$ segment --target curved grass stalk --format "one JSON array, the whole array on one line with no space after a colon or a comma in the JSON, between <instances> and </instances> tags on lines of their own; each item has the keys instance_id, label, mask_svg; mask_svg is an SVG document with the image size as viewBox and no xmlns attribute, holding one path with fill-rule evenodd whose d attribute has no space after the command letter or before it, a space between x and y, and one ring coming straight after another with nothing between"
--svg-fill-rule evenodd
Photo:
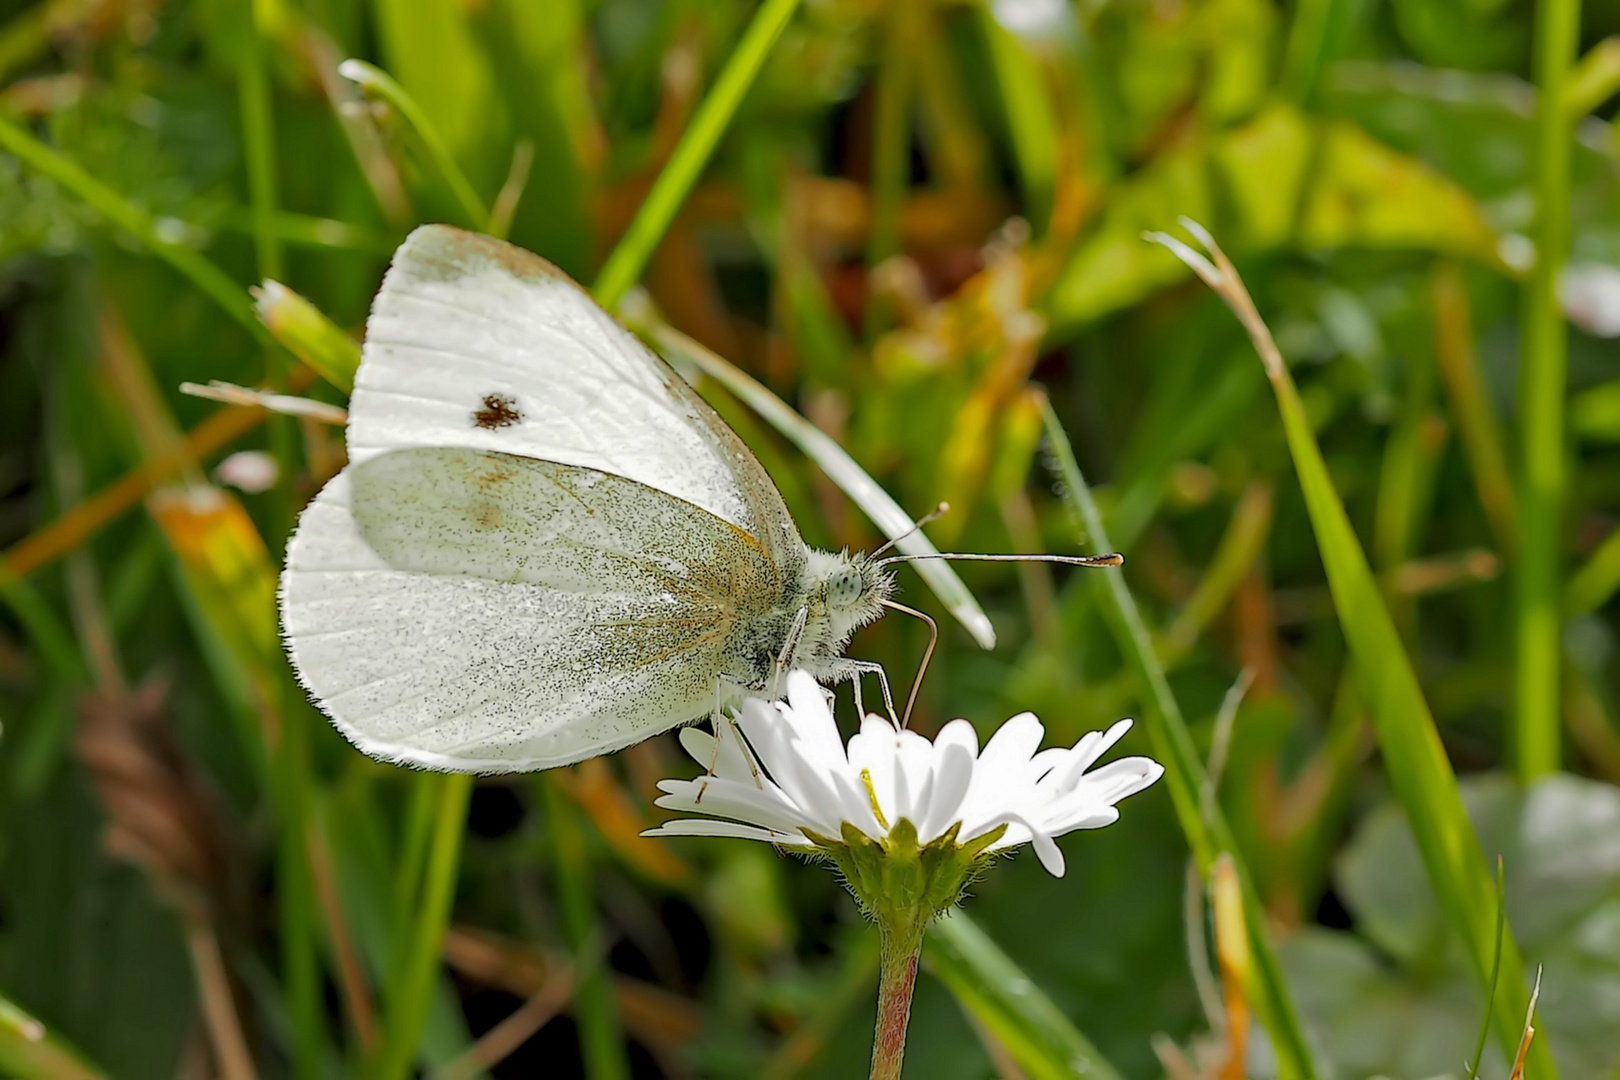
<instances>
[{"instance_id":1,"label":"curved grass stalk","mask_svg":"<svg viewBox=\"0 0 1620 1080\"><path fill-rule=\"evenodd\" d=\"M1336 491L1297 388L1268 329L1232 264L1201 225L1184 218L1181 224L1203 244L1214 262L1178 239L1157 233L1146 238L1171 250L1227 303L1249 334L1273 388L1344 636L1359 673L1390 779L1410 823L1431 882L1450 925L1463 938L1482 988L1488 990L1495 955L1494 893L1452 769L1427 702L1365 554ZM1529 997L1521 955L1509 929L1500 949L1500 978L1489 1002L1496 1029L1509 1058L1518 1048ZM1530 1047L1534 1076L1554 1080L1558 1073L1544 1039Z\"/></svg>"},{"instance_id":2,"label":"curved grass stalk","mask_svg":"<svg viewBox=\"0 0 1620 1080\"><path fill-rule=\"evenodd\" d=\"M395 108L421 140L439 173L446 182L472 227L487 234L491 228L491 216L451 153L445 141L420 105L404 87L383 70L365 61L349 58L338 66L339 74Z\"/></svg>"},{"instance_id":3,"label":"curved grass stalk","mask_svg":"<svg viewBox=\"0 0 1620 1080\"><path fill-rule=\"evenodd\" d=\"M1303 1029L1267 932L1264 911L1247 869L1238 860L1237 844L1218 806L1205 806L1206 773L1144 621L1120 570L1103 570L1102 589L1104 611L1123 654L1138 679L1146 705L1145 722L1157 759L1162 763L1173 804L1201 874L1208 880L1219 857L1230 854L1239 883L1255 985L1257 1011L1272 1040L1282 1077L1312 1080L1318 1075ZM1100 511L1080 470L1065 431L1044 394L1039 401L1064 501L1075 514L1086 542L1111 549Z\"/></svg>"},{"instance_id":4,"label":"curved grass stalk","mask_svg":"<svg viewBox=\"0 0 1620 1080\"><path fill-rule=\"evenodd\" d=\"M896 548L908 555L939 554L921 530L913 531L913 519L837 442L798 413L756 380L692 339L641 311L629 314L630 325L655 340L662 351L684 359L721 384L803 451L866 513L888 539L896 539ZM910 564L982 648L993 648L996 642L995 630L972 594L946 561L924 560Z\"/></svg>"}]
</instances>

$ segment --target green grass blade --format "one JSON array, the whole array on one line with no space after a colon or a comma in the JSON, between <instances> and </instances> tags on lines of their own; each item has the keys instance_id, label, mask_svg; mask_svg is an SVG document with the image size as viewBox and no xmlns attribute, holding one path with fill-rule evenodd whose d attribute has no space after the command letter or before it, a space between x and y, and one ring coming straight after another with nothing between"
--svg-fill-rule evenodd
<instances>
[{"instance_id":1,"label":"green grass blade","mask_svg":"<svg viewBox=\"0 0 1620 1080\"><path fill-rule=\"evenodd\" d=\"M1283 76L1283 82L1296 100L1306 104L1311 100L1353 13L1355 5L1345 0L1304 0L1295 6L1293 21L1287 42Z\"/></svg>"},{"instance_id":2,"label":"green grass blade","mask_svg":"<svg viewBox=\"0 0 1620 1080\"><path fill-rule=\"evenodd\" d=\"M1519 533L1516 503L1500 426L1485 388L1477 354L1468 296L1460 269L1453 261L1443 261L1436 269L1431 291L1436 334L1436 351L1453 415L1456 421L1479 499L1502 553L1513 556L1519 548Z\"/></svg>"},{"instance_id":3,"label":"green grass blade","mask_svg":"<svg viewBox=\"0 0 1620 1080\"><path fill-rule=\"evenodd\" d=\"M421 140L439 173L451 190L471 226L479 231L489 232L491 219L489 212L456 161L443 137L421 106L398 81L381 69L365 61L351 58L339 65L339 74L361 87L364 91L385 101L399 112Z\"/></svg>"},{"instance_id":4,"label":"green grass blade","mask_svg":"<svg viewBox=\"0 0 1620 1080\"><path fill-rule=\"evenodd\" d=\"M1560 769L1561 558L1565 486L1565 400L1568 362L1567 329L1558 298L1558 279L1570 247L1569 187L1572 134L1564 109L1579 30L1579 0L1544 0L1536 5L1535 64L1539 91L1535 157L1536 219L1533 236L1538 256L1525 290L1519 370L1521 548L1515 592L1517 653L1514 715L1515 755L1518 774L1525 782Z\"/></svg>"},{"instance_id":5,"label":"green grass blade","mask_svg":"<svg viewBox=\"0 0 1620 1080\"><path fill-rule=\"evenodd\" d=\"M277 244L328 251L353 251L376 255L390 255L403 239L404 235L326 217L279 210L270 217L270 229ZM218 223L221 229L253 236L257 227L253 210L235 207Z\"/></svg>"},{"instance_id":6,"label":"green grass blade","mask_svg":"<svg viewBox=\"0 0 1620 1080\"><path fill-rule=\"evenodd\" d=\"M1231 307L1251 336L1277 398L1285 432L1345 639L1359 673L1392 785L1407 814L1433 886L1450 925L1461 935L1483 989L1487 985L1494 949L1493 891L1480 848L1427 702L1366 557L1333 484L1296 385L1234 268L1200 226L1182 219L1214 255L1215 264L1173 238L1155 234L1149 238L1164 244L1190 265ZM1510 1058L1517 1050L1528 999L1523 963L1510 931L1501 949L1501 978L1490 1005L1497 1032ZM1534 1076L1551 1080L1558 1075L1544 1039L1538 1039L1530 1050Z\"/></svg>"},{"instance_id":7,"label":"green grass blade","mask_svg":"<svg viewBox=\"0 0 1620 1080\"><path fill-rule=\"evenodd\" d=\"M1501 949L1506 927L1505 896L1505 876L1502 856L1498 854L1496 872L1496 896L1497 906L1496 929L1496 951L1488 985L1489 995L1493 997L1500 975ZM1489 1034L1491 1023L1490 1011L1487 1009L1483 1018L1474 1051L1471 1057L1467 1080L1477 1080Z\"/></svg>"},{"instance_id":8,"label":"green grass blade","mask_svg":"<svg viewBox=\"0 0 1620 1080\"><path fill-rule=\"evenodd\" d=\"M910 179L912 127L911 116L919 47L920 0L892 0L880 25L881 56L877 72L871 154L870 217L866 257L868 267L873 267L901 251L901 213ZM878 305L868 304L868 338L875 337L871 318Z\"/></svg>"},{"instance_id":9,"label":"green grass blade","mask_svg":"<svg viewBox=\"0 0 1620 1080\"><path fill-rule=\"evenodd\" d=\"M278 200L274 125L269 78L265 63L265 3L250 3L255 29L243 49L238 74L238 87L249 188L252 225L259 277L278 278L284 275L283 253L275 221Z\"/></svg>"},{"instance_id":10,"label":"green grass blade","mask_svg":"<svg viewBox=\"0 0 1620 1080\"><path fill-rule=\"evenodd\" d=\"M328 382L346 393L351 392L361 356L360 345L305 298L275 280L266 280L256 292L256 312L269 332L284 346Z\"/></svg>"},{"instance_id":11,"label":"green grass blade","mask_svg":"<svg viewBox=\"0 0 1620 1080\"><path fill-rule=\"evenodd\" d=\"M578 813L553 777L541 776L538 780L549 830L555 895L577 969L584 969L573 998L587 1080L628 1080L630 1072L620 1017L609 977L602 965L586 961L601 945L590 867L590 853Z\"/></svg>"},{"instance_id":12,"label":"green grass blade","mask_svg":"<svg viewBox=\"0 0 1620 1080\"><path fill-rule=\"evenodd\" d=\"M262 343L269 344L273 340L255 316L248 293L214 263L191 248L166 239L155 220L73 162L42 143L5 116L0 116L0 147L85 202L113 224L129 231L154 253L184 275Z\"/></svg>"},{"instance_id":13,"label":"green grass blade","mask_svg":"<svg viewBox=\"0 0 1620 1080\"><path fill-rule=\"evenodd\" d=\"M57 12L49 3L37 3L13 17L0 28L0 82L10 83L12 73L21 66L32 62L51 47L53 30L52 16Z\"/></svg>"},{"instance_id":14,"label":"green grass blade","mask_svg":"<svg viewBox=\"0 0 1620 1080\"><path fill-rule=\"evenodd\" d=\"M1040 67L1019 39L998 20L990 4L977 5L980 26L995 74L995 89L999 96L1009 143L1023 193L1024 211L1037 234L1045 230L1057 186L1062 135L1055 112L1042 83Z\"/></svg>"},{"instance_id":15,"label":"green grass blade","mask_svg":"<svg viewBox=\"0 0 1620 1080\"><path fill-rule=\"evenodd\" d=\"M1620 88L1620 37L1611 36L1593 46L1572 68L1565 94L1565 114L1571 123L1578 122L1608 101Z\"/></svg>"},{"instance_id":16,"label":"green grass blade","mask_svg":"<svg viewBox=\"0 0 1620 1080\"><path fill-rule=\"evenodd\" d=\"M412 1074L440 967L441 953L455 894L463 834L474 778L467 774L450 774L437 781L439 789L431 843L408 954L404 956L388 1002L384 1042L380 1048L376 1080L403 1080Z\"/></svg>"},{"instance_id":17,"label":"green grass blade","mask_svg":"<svg viewBox=\"0 0 1620 1080\"><path fill-rule=\"evenodd\" d=\"M409 955L412 930L412 916L417 907L423 871L431 845L435 803L440 793L440 780L431 773L413 774L408 778L405 815L395 849L388 936L390 965L388 975L391 982L402 975L405 958Z\"/></svg>"},{"instance_id":18,"label":"green grass blade","mask_svg":"<svg viewBox=\"0 0 1620 1080\"><path fill-rule=\"evenodd\" d=\"M32 1080L100 1080L107 1074L86 1061L79 1053L53 1035L45 1025L0 995L0 1074Z\"/></svg>"},{"instance_id":19,"label":"green grass blade","mask_svg":"<svg viewBox=\"0 0 1620 1080\"><path fill-rule=\"evenodd\" d=\"M279 822L277 837L277 900L284 981L292 1033L294 1075L303 1080L322 1080L327 1041L323 977L317 943L322 917L316 904L307 843L311 803L311 772L306 725L312 718L308 708L289 709L284 706L302 693L295 686L282 686L281 735L274 757L274 780Z\"/></svg>"},{"instance_id":20,"label":"green grass blade","mask_svg":"<svg viewBox=\"0 0 1620 1080\"><path fill-rule=\"evenodd\" d=\"M1065 1080L1076 1075L1101 1080L1120 1080L1121 1075L1059 1009L969 916L958 909L936 921L929 930L924 947L924 962L956 998L960 1005L998 1038L1031 1080Z\"/></svg>"},{"instance_id":21,"label":"green grass blade","mask_svg":"<svg viewBox=\"0 0 1620 1080\"><path fill-rule=\"evenodd\" d=\"M30 584L15 574L4 559L0 557L0 595L26 632L56 679L75 684L88 680L88 669L72 632Z\"/></svg>"},{"instance_id":22,"label":"green grass blade","mask_svg":"<svg viewBox=\"0 0 1620 1080\"><path fill-rule=\"evenodd\" d=\"M1317 1073L1297 1011L1289 993L1267 931L1266 917L1230 830L1218 806L1205 815L1202 794L1209 782L1191 735L1154 648L1150 633L1120 570L1100 570L1104 611L1122 652L1141 685L1146 706L1145 725L1158 760L1165 766L1165 778L1175 809L1200 871L1207 878L1218 854L1230 853L1243 889L1244 909L1254 970L1259 982L1256 1006L1275 1047L1282 1077L1315 1079ZM1067 435L1044 394L1041 399L1042 415L1064 498L1078 520L1085 543L1112 548L1093 495L1080 471Z\"/></svg>"},{"instance_id":23,"label":"green grass blade","mask_svg":"<svg viewBox=\"0 0 1620 1080\"><path fill-rule=\"evenodd\" d=\"M740 103L798 5L798 0L766 0L731 54L622 238L602 267L591 290L600 304L611 311L638 278L702 171Z\"/></svg>"},{"instance_id":24,"label":"green grass blade","mask_svg":"<svg viewBox=\"0 0 1620 1080\"><path fill-rule=\"evenodd\" d=\"M1572 577L1565 591L1565 607L1568 615L1586 614L1595 611L1606 603L1620 587L1620 527L1609 533L1580 569Z\"/></svg>"},{"instance_id":25,"label":"green grass blade","mask_svg":"<svg viewBox=\"0 0 1620 1080\"><path fill-rule=\"evenodd\" d=\"M911 530L914 520L838 443L754 379L687 336L648 316L633 312L630 325L656 341L662 351L687 361L728 389L810 457L878 526L890 540ZM984 649L995 647L995 631L971 592L945 561L927 560L911 564L943 603ZM918 530L897 541L896 548L907 554L937 554L937 548Z\"/></svg>"}]
</instances>

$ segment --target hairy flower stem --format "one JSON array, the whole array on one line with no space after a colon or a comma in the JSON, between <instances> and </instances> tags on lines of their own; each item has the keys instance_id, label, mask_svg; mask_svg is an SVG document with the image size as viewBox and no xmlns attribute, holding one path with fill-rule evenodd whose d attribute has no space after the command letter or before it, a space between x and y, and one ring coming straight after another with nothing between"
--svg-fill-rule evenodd
<instances>
[{"instance_id":1,"label":"hairy flower stem","mask_svg":"<svg viewBox=\"0 0 1620 1080\"><path fill-rule=\"evenodd\" d=\"M881 946L878 1000L870 1080L900 1080L906 1034L922 943L928 919L924 916L913 920L880 921Z\"/></svg>"}]
</instances>

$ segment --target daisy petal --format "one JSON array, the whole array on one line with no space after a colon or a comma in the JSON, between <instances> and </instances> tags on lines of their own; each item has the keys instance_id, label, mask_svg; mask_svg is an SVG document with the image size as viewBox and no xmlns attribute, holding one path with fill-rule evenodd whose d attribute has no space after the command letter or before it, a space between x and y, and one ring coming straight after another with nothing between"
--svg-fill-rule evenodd
<instances>
[{"instance_id":1,"label":"daisy petal","mask_svg":"<svg viewBox=\"0 0 1620 1080\"><path fill-rule=\"evenodd\" d=\"M657 828L643 831L641 836L684 836L723 837L758 840L769 843L796 846L812 846L809 840L799 833L788 834L748 825L725 821L702 819L677 819Z\"/></svg>"},{"instance_id":2,"label":"daisy petal","mask_svg":"<svg viewBox=\"0 0 1620 1080\"><path fill-rule=\"evenodd\" d=\"M960 719L948 723L932 741L873 715L863 718L859 732L842 743L825 691L804 671L789 675L786 702L745 698L734 723L723 723L717 736L686 728L679 735L683 749L700 764L714 763L713 775L659 782L658 807L704 817L678 818L644 835L738 837L800 847L815 847L808 834L817 834L836 846L848 825L884 845L900 820L911 821L922 844L935 841L955 827L963 845L1000 829L992 850L1007 850L1028 843L1047 872L1062 877L1067 866L1055 839L1072 831L1102 827L1118 819L1117 802L1157 782L1163 767L1144 757L1125 758L1091 769L1131 728L1129 719L1081 737L1072 747L1040 748L1045 729L1032 713L1012 717L981 747L974 726Z\"/></svg>"}]
</instances>

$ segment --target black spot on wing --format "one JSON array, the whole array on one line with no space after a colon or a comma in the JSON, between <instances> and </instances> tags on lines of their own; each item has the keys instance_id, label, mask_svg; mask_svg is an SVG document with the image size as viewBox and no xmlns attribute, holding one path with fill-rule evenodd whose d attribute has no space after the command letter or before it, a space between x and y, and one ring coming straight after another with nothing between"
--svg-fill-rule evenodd
<instances>
[{"instance_id":1,"label":"black spot on wing","mask_svg":"<svg viewBox=\"0 0 1620 1080\"><path fill-rule=\"evenodd\" d=\"M492 392L482 398L482 408L475 410L472 414L473 425L477 428L485 430L494 430L515 425L521 422L523 418L522 413L516 407L516 399L508 395Z\"/></svg>"}]
</instances>

